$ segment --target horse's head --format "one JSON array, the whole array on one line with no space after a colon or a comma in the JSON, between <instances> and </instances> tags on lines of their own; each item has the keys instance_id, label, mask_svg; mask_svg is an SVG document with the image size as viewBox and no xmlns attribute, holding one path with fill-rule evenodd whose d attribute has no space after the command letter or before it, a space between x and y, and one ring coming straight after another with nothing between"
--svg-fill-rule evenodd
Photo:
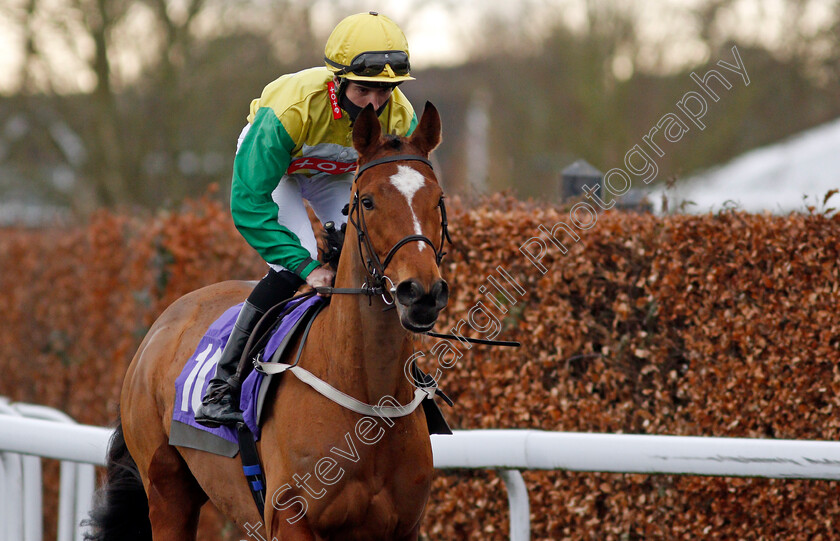
<instances>
[{"instance_id":1,"label":"horse's head","mask_svg":"<svg viewBox=\"0 0 840 541\"><path fill-rule=\"evenodd\" d=\"M440 311L447 305L449 292L447 283L441 278L439 267L446 231L443 193L428 159L430 152L441 142L441 118L432 104L428 103L413 134L407 138L382 134L379 121L372 107L368 106L357 118L353 132L353 143L359 154L359 170L354 184L349 217L348 243L358 238L358 252L370 280L390 291L403 327L414 332L423 332L432 329Z\"/></svg>"}]
</instances>

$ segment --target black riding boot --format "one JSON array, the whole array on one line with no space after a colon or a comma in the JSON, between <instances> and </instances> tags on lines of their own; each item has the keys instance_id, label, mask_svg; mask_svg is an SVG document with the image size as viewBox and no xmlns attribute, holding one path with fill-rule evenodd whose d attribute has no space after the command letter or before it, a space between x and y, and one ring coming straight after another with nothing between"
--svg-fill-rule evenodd
<instances>
[{"instance_id":1,"label":"black riding boot","mask_svg":"<svg viewBox=\"0 0 840 541\"><path fill-rule=\"evenodd\" d=\"M212 428L222 425L232 426L243 421L242 413L239 409L238 396L241 383L247 374L240 374L240 378L235 377L244 348L251 333L259 320L265 312L278 303L291 297L303 282L300 277L288 271L276 271L272 269L256 286L244 304L235 324L233 331L218 363L214 376L209 383L200 407L196 412L196 422Z\"/></svg>"},{"instance_id":2,"label":"black riding boot","mask_svg":"<svg viewBox=\"0 0 840 541\"><path fill-rule=\"evenodd\" d=\"M239 404L234 403L238 395L232 388L228 380L236 373L243 350L252 331L264 313L246 300L237 319L232 332L219 360L213 377L209 383L200 407L196 412L195 419L197 423L213 428L223 425L231 426L243 420L242 413L239 409Z\"/></svg>"}]
</instances>

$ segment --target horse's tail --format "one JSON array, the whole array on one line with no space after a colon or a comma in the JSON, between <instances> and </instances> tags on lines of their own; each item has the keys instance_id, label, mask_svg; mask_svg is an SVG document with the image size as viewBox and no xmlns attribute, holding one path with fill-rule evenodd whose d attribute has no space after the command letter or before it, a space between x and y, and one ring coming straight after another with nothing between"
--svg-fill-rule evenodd
<instances>
[{"instance_id":1,"label":"horse's tail","mask_svg":"<svg viewBox=\"0 0 840 541\"><path fill-rule=\"evenodd\" d=\"M97 491L96 501L88 519L83 523L90 528L85 535L85 541L150 541L152 537L148 501L136 464L126 445L121 423L118 419L117 427L110 441L108 453L106 484Z\"/></svg>"}]
</instances>

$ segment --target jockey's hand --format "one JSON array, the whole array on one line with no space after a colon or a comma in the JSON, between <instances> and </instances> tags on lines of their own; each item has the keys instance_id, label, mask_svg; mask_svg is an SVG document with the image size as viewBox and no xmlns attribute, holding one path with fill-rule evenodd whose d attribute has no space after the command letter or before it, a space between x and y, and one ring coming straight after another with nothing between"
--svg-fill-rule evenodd
<instances>
[{"instance_id":1,"label":"jockey's hand","mask_svg":"<svg viewBox=\"0 0 840 541\"><path fill-rule=\"evenodd\" d=\"M335 272L329 268L323 267L319 267L312 271L306 278L306 283L313 288L322 287L329 287L334 284L335 276ZM318 296L329 296L329 294L323 294L319 293Z\"/></svg>"}]
</instances>

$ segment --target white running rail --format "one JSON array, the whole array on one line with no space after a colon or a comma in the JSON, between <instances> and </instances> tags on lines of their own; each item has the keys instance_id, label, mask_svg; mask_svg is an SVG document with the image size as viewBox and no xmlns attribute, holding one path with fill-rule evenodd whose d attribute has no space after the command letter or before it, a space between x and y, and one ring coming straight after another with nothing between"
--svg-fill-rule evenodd
<instances>
[{"instance_id":1,"label":"white running rail","mask_svg":"<svg viewBox=\"0 0 840 541\"><path fill-rule=\"evenodd\" d=\"M2 540L15 541L42 541L43 529L41 456L51 456L47 454L28 451L20 452L16 446L0 445L0 532ZM93 465L78 462L59 451L53 458L61 459L57 532L56 541L83 541L83 531L79 525L89 512L95 488L95 471ZM11 402L0 396L0 420L12 421L10 428L0 429L0 439L15 439L24 444L33 441L32 418L47 421L46 430L52 431L70 428L65 437L72 440L80 427L70 416L56 409L38 405ZM52 441L53 450L62 450L64 442ZM15 422L23 424L26 428L16 432L13 427Z\"/></svg>"},{"instance_id":2,"label":"white running rail","mask_svg":"<svg viewBox=\"0 0 840 541\"><path fill-rule=\"evenodd\" d=\"M510 538L515 541L527 540L530 536L530 520L527 488L518 470L560 470L586 472L664 474L840 480L840 442L731 438L550 432L535 430L475 430L455 432L454 436L431 436L435 467L443 469L462 468L497 470L507 487L510 506ZM64 424L0 414L0 451L39 456L103 466L111 430L100 427Z\"/></svg>"}]
</instances>

